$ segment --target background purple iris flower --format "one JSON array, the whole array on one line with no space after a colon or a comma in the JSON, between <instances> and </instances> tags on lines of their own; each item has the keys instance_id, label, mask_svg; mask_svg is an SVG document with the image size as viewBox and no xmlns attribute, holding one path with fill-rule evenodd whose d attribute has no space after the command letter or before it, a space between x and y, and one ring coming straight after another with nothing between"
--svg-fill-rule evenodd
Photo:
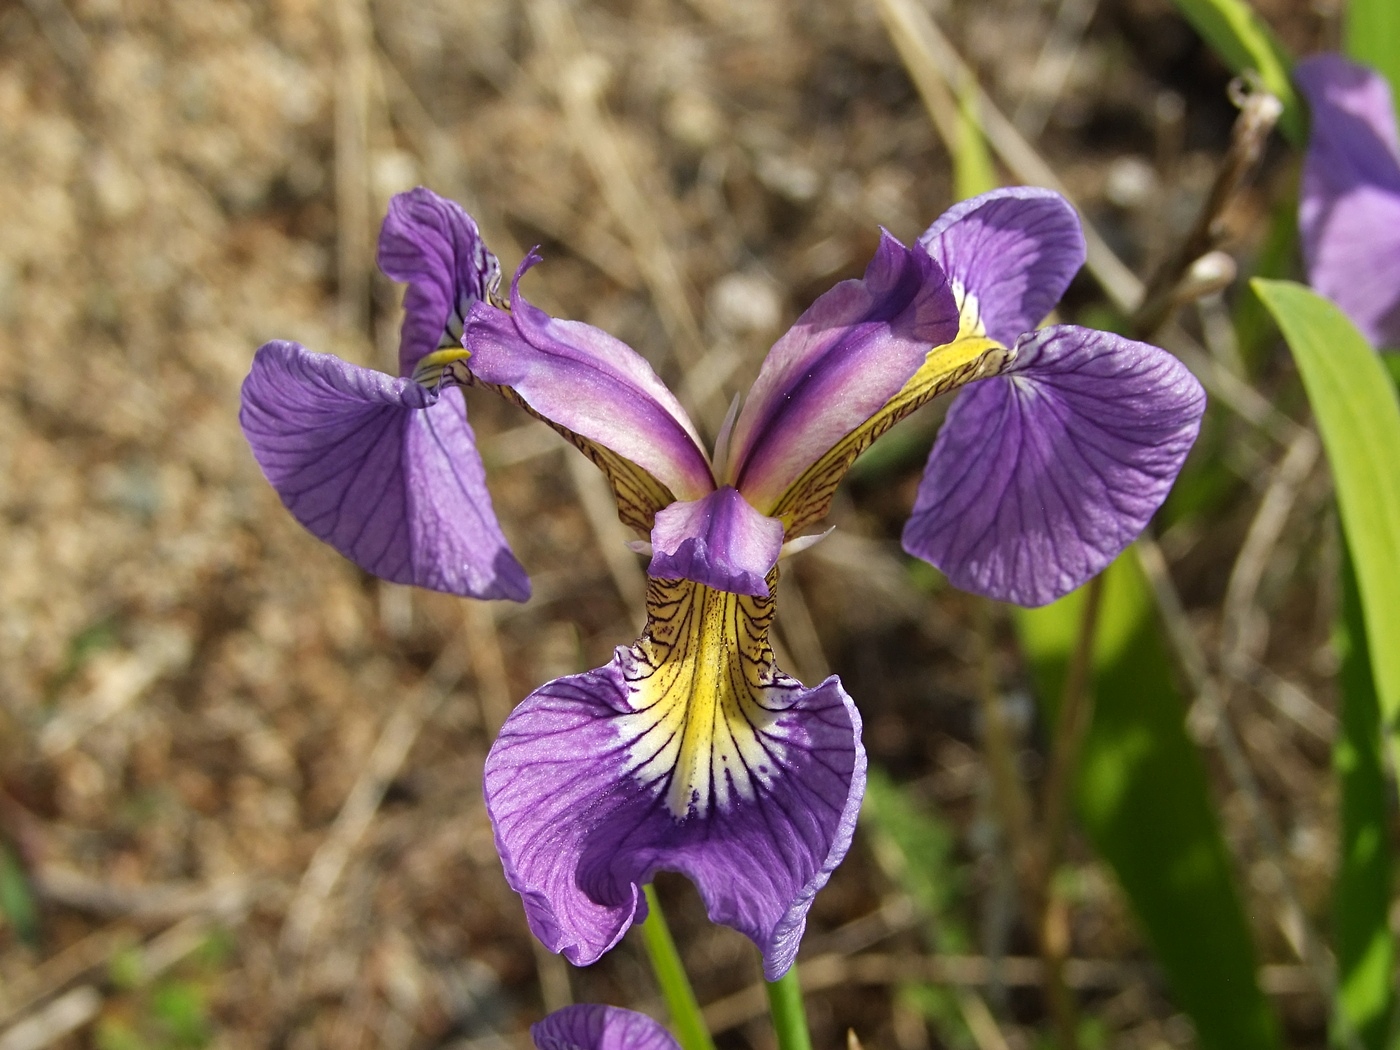
<instances>
[{"instance_id":1,"label":"background purple iris flower","mask_svg":"<svg viewBox=\"0 0 1400 1050\"><path fill-rule=\"evenodd\" d=\"M485 793L508 882L521 894L532 929L546 945L582 965L599 957L646 911L640 887L660 869L683 871L697 884L711 917L753 938L773 979L792 964L812 899L848 850L866 775L858 712L834 676L811 690L775 668L768 640L781 547L826 515L836 485L857 456L894 423L940 393L964 386L934 447L904 539L907 550L943 569L956 585L999 599L1037 605L1062 595L1102 568L1138 533L1161 502L1194 439L1205 402L1198 382L1161 349L1072 325L1029 331L1053 307L1084 258L1076 214L1054 193L1022 188L987 194L947 212L911 249L885 233L863 278L840 283L817 300L772 348L742 409L725 424L713 463L682 406L639 354L595 327L550 317L522 297L520 280L539 257L527 256L512 281L508 310L487 300L495 265L466 213L422 190L397 199L381 240L381 265L410 282L400 367L410 376L462 325L465 354L449 349L427 360L458 382L489 387L552 426L587 454L610 479L622 519L652 541L647 629L603 668L547 683L515 708L486 761ZM376 374L284 343L262 348L245 388L244 428L265 471L300 521L368 568L465 594L523 596L525 583L492 515L457 392Z\"/></svg>"},{"instance_id":2,"label":"background purple iris flower","mask_svg":"<svg viewBox=\"0 0 1400 1050\"><path fill-rule=\"evenodd\" d=\"M1400 137L1389 86L1380 74L1337 55L1319 55L1297 63L1293 75L1311 107L1312 121L1300 192L1299 225L1309 284L1337 303L1366 337L1377 348L1400 348Z\"/></svg>"},{"instance_id":3,"label":"background purple iris flower","mask_svg":"<svg viewBox=\"0 0 1400 1050\"><path fill-rule=\"evenodd\" d=\"M648 1016L630 1010L596 1004L576 1004L556 1011L531 1027L531 1036L538 1050L680 1050L677 1042L661 1024Z\"/></svg>"}]
</instances>

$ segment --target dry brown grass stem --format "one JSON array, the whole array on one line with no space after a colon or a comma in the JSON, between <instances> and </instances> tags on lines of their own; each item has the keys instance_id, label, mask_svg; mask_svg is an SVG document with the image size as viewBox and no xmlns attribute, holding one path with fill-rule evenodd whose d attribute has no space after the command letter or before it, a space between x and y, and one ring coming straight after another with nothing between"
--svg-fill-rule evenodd
<instances>
[{"instance_id":1,"label":"dry brown grass stem","mask_svg":"<svg viewBox=\"0 0 1400 1050\"><path fill-rule=\"evenodd\" d=\"M559 96L577 149L593 173L604 201L626 235L680 365L688 371L698 366L707 351L686 288L683 270L667 244L666 231L676 225L661 203L647 198L633 169L637 161L629 156L600 98L611 73L605 59L587 50L566 7L556 0L532 0L527 9L531 26L548 60L553 88Z\"/></svg>"},{"instance_id":2,"label":"dry brown grass stem","mask_svg":"<svg viewBox=\"0 0 1400 1050\"><path fill-rule=\"evenodd\" d=\"M339 322L346 335L361 336L367 331L371 269L373 264L373 220L369 168L371 80L374 75L372 28L364 0L335 0L334 9L339 49L335 86L335 178L337 221L337 261Z\"/></svg>"},{"instance_id":3,"label":"dry brown grass stem","mask_svg":"<svg viewBox=\"0 0 1400 1050\"><path fill-rule=\"evenodd\" d=\"M1224 625L1219 661L1226 674L1246 681L1267 640L1268 616L1258 605L1258 590L1266 569L1277 546L1301 488L1317 464L1321 452L1319 440L1311 430L1300 430L1276 466L1233 565L1223 602Z\"/></svg>"}]
</instances>

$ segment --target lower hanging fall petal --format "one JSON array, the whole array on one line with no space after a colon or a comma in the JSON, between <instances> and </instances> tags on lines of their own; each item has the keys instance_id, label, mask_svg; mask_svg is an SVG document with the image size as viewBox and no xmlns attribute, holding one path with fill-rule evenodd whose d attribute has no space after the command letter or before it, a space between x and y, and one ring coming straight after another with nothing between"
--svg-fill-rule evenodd
<instances>
[{"instance_id":1,"label":"lower hanging fall petal","mask_svg":"<svg viewBox=\"0 0 1400 1050\"><path fill-rule=\"evenodd\" d=\"M767 598L717 591L690 581L651 580L646 631L633 647L621 647L605 667L547 683L518 706L503 727L484 768L486 801L508 882L522 896L531 928L544 944L579 966L594 962L646 913L641 888L659 870L681 871L697 885L712 920L738 929L759 945L770 980L786 971L795 956L811 901L849 848L866 776L857 710L835 676L811 690L775 668L767 638L773 610L774 570Z\"/></svg>"}]
</instances>

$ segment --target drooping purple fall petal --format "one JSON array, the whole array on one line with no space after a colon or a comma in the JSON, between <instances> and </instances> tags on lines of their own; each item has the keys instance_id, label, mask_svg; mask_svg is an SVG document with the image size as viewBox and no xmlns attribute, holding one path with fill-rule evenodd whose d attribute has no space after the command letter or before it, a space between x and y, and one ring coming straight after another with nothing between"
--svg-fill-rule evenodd
<instances>
[{"instance_id":1,"label":"drooping purple fall petal","mask_svg":"<svg viewBox=\"0 0 1400 1050\"><path fill-rule=\"evenodd\" d=\"M484 382L511 389L535 412L570 432L610 450L648 471L679 499L698 499L714 489L712 472L698 436L682 406L641 356L606 332L580 322L554 319L525 300L518 290L522 275L541 258L533 251L522 263L512 284L510 312L480 302L472 307L463 343L471 353L467 367Z\"/></svg>"},{"instance_id":2,"label":"drooping purple fall petal","mask_svg":"<svg viewBox=\"0 0 1400 1050\"><path fill-rule=\"evenodd\" d=\"M575 1004L556 1011L531 1027L531 1036L538 1050L681 1050L676 1041L660 1023L645 1015L630 1010L597 1004Z\"/></svg>"},{"instance_id":3,"label":"drooping purple fall petal","mask_svg":"<svg viewBox=\"0 0 1400 1050\"><path fill-rule=\"evenodd\" d=\"M805 470L886 404L920 368L930 350L952 340L958 333L958 313L946 276L925 252L907 248L886 232L863 278L841 282L817 299L770 351L733 429L725 477L765 514Z\"/></svg>"},{"instance_id":4,"label":"drooping purple fall petal","mask_svg":"<svg viewBox=\"0 0 1400 1050\"><path fill-rule=\"evenodd\" d=\"M368 572L385 579L471 597L525 600L530 592L527 576L510 550L494 514L460 390L449 388L438 394L408 379L397 379L288 342L271 342L260 348L242 390L241 424L260 468L290 511L307 529Z\"/></svg>"},{"instance_id":5,"label":"drooping purple fall petal","mask_svg":"<svg viewBox=\"0 0 1400 1050\"><path fill-rule=\"evenodd\" d=\"M1400 144L1389 86L1380 74L1336 55L1320 55L1298 63L1293 73L1312 110L1311 129L1300 191L1299 225L1309 284L1336 302L1375 347L1400 348Z\"/></svg>"},{"instance_id":6,"label":"drooping purple fall petal","mask_svg":"<svg viewBox=\"0 0 1400 1050\"><path fill-rule=\"evenodd\" d=\"M378 265L388 278L408 284L403 303L405 313L399 348L400 376L410 376L421 358L444 345L457 345L461 337L463 321L472 302L485 300L501 278L498 259L487 249L474 220L459 205L422 187L393 196L378 238Z\"/></svg>"},{"instance_id":7,"label":"drooping purple fall petal","mask_svg":"<svg viewBox=\"0 0 1400 1050\"><path fill-rule=\"evenodd\" d=\"M782 522L760 515L733 487L725 486L700 500L673 503L657 514L652 536L653 555L647 574L660 579L688 579L716 589L756 596L768 595L767 575L778 560L785 534Z\"/></svg>"},{"instance_id":8,"label":"drooping purple fall petal","mask_svg":"<svg viewBox=\"0 0 1400 1050\"><path fill-rule=\"evenodd\" d=\"M1059 193L1035 187L1007 187L953 205L917 241L938 263L953 282L965 317L980 319L988 336L1010 347L1021 334L1035 328L1054 308L1085 260L1085 244L1079 219L1072 206Z\"/></svg>"},{"instance_id":9,"label":"drooping purple fall petal","mask_svg":"<svg viewBox=\"0 0 1400 1050\"><path fill-rule=\"evenodd\" d=\"M618 942L630 925L646 916L642 887L659 870L681 871L697 885L712 920L742 931L758 945L770 980L786 971L796 954L810 902L848 850L866 778L859 715L835 677L810 690L775 669L765 640L773 601L717 592L687 581L651 581L647 634L603 668L547 683L520 704L507 720L485 763L485 796L508 883L521 895L532 930L545 945L578 965L589 964Z\"/></svg>"},{"instance_id":10,"label":"drooping purple fall petal","mask_svg":"<svg viewBox=\"0 0 1400 1050\"><path fill-rule=\"evenodd\" d=\"M1106 333L1072 326L1054 326L1022 337L1013 363L1003 375L976 382L958 395L935 442L903 539L904 549L940 568L958 588L1027 606L1043 605L1070 591L1102 569L1136 537L1165 498L1197 434L1206 399L1199 383L1178 360L1163 350Z\"/></svg>"}]
</instances>

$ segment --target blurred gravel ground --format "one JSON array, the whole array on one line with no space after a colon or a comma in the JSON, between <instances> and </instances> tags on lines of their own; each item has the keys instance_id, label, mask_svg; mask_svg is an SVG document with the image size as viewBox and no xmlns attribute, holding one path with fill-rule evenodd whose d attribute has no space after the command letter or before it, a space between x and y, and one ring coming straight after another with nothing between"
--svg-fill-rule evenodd
<instances>
[{"instance_id":1,"label":"blurred gravel ground","mask_svg":"<svg viewBox=\"0 0 1400 1050\"><path fill-rule=\"evenodd\" d=\"M42 906L36 939L0 925L0 1018L97 976L85 1024L58 1046L521 1047L525 1026L568 990L561 967L539 962L495 857L478 787L489 735L513 703L544 680L598 664L639 625L613 531L587 514L561 442L491 400L469 399L504 527L537 584L529 605L489 610L373 582L300 530L259 475L236 426L238 388L256 346L273 336L387 367L396 349L398 291L372 270L373 234L390 194L423 182L466 203L508 269L536 242L548 260L529 280L536 300L612 331L645 353L713 429L729 396L746 385L768 345L820 290L863 269L882 225L909 240L950 203L950 164L868 0L621 0L570 7L477 0L31 0L0 8L0 843L22 862ZM808 678L838 669L865 710L871 754L956 823L971 922L989 930L1006 898L977 755L969 604L907 569L894 543L932 423L901 429L911 454L845 490L832 515L839 535L789 572L779 617L789 666ZM1163 0L1102 0L1062 87L1045 97L1031 74L1055 4L969 1L934 9L1009 111L1028 98L1049 114L1041 148L1131 261L1147 263L1198 200L1229 127L1225 78ZM1311 906L1324 909L1332 836L1326 748L1246 698L1241 715ZM887 990L843 987L813 1000L817 1044L834 1047L854 1025L868 1046L923 1050L930 1035ZM691 890L663 883L704 1001L747 987L759 974L746 941L705 925ZM383 764L385 793L325 895L297 887L379 742L412 746L403 765ZM1277 668L1309 682L1324 674L1328 596L1285 574L1275 588ZM1179 551L1188 594L1207 628L1250 509L1247 491ZM1077 953L1133 961L1146 957L1107 876L1083 853ZM1191 1036L1154 981L1137 980L1100 1006L1116 1047L1188 1045ZM898 896L861 839L812 915L814 942ZM594 968L569 975L576 997L655 1006L653 984L631 942ZM1267 13L1299 51L1325 40L1331 15L1277 0ZM1003 1006L1009 1045L1030 1048L1040 999L1017 991ZM1262 875L1251 886L1267 956L1288 962ZM1321 1045L1319 1002L1300 996L1284 1006L1301 1042ZM1248 251L1267 206L1268 181L1235 217ZM140 979L141 944L166 946L171 978ZM1252 853L1246 819L1227 797L1225 820L1247 868ZM761 1025L726 1032L722 1046L769 1046ZM631 173L634 196L599 187L611 164ZM1009 643L1001 656L1013 702L1021 679ZM1094 297L1087 281L1070 295L1071 312ZM859 928L826 945L860 948ZM1025 769L1039 769L1033 729Z\"/></svg>"}]
</instances>

